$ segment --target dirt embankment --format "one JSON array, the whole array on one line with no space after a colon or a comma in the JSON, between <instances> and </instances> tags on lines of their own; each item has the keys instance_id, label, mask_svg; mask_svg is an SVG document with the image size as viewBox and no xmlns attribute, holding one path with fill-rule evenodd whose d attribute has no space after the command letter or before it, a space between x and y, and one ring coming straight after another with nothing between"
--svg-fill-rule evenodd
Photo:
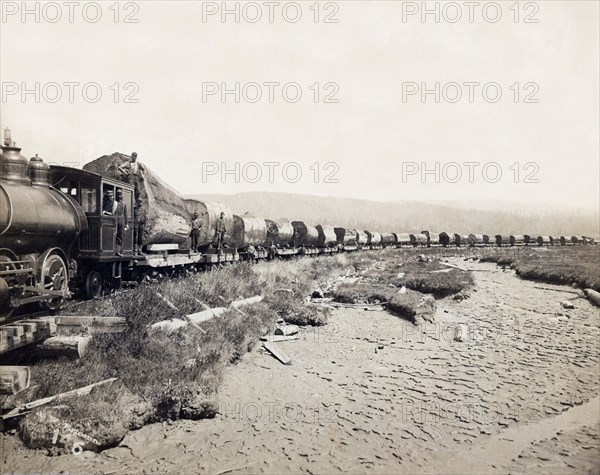
<instances>
[{"instance_id":1,"label":"dirt embankment","mask_svg":"<svg viewBox=\"0 0 600 475\"><path fill-rule=\"evenodd\" d=\"M438 299L436 322L417 326L383 311L335 309L329 324L303 333L299 341L281 343L281 347L294 359L289 367L256 349L244 357L240 363L227 369L219 403L221 412L212 420L155 424L126 435L121 446L98 454L49 458L39 453L17 449L15 437L3 437L2 473L16 472L163 473L416 473L598 473L600 414L598 403L599 338L600 334L598 310L584 299L573 299L574 310L563 310L559 302L571 296L561 287L520 280L510 271L503 271L490 264L472 264L476 285L467 300ZM454 329L458 323L469 332L462 342L454 341Z\"/></svg>"}]
</instances>

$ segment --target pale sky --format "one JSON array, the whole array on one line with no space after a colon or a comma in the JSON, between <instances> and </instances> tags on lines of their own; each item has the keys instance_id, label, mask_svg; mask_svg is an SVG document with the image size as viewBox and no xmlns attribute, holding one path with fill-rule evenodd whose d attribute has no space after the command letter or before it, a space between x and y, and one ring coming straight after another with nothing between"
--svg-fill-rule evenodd
<instances>
[{"instance_id":1,"label":"pale sky","mask_svg":"<svg viewBox=\"0 0 600 475\"><path fill-rule=\"evenodd\" d=\"M402 18L413 7L422 8L422 2L321 2L316 23L314 1L298 3L303 15L296 24L283 18L282 8L291 20L298 10L280 1L271 23L266 2L239 3L240 23L230 15L222 23L220 13L202 18L212 8L221 9L221 2L133 2L120 4L119 21L115 24L113 2L99 2L102 17L95 23L86 20L98 14L91 2L76 2L71 23L66 3L56 2L63 16L56 22L57 8L33 1L28 8L39 8L39 24L33 12L22 19L22 2L2 2L0 73L2 83L1 126L12 128L13 138L29 158L37 153L48 162L85 162L113 152L133 153L181 193L230 193L242 191L280 191L384 200L505 200L589 208L599 206L599 1L521 1L517 23L512 0L500 3L502 17L495 23L486 20L479 6L471 24L465 2L454 2L462 11L461 20L451 23L457 12L441 2L428 2L429 9L440 8L440 23L430 14L423 23L420 13ZM263 96L256 104L228 95L224 104L218 94L202 98L203 82L229 85L259 83ZM257 183L235 182L235 175L203 175L203 162L233 168L236 161L252 180L257 170L248 163L259 163L264 176ZM448 85L438 104L431 93L423 104L419 93L402 99L408 82L432 88L458 82L463 97L451 104L457 89ZM281 86L274 87L274 103L269 103L266 82L297 83L303 92L297 104L284 100ZM103 95L95 104L85 101L81 86L74 86L74 101L69 103L67 82L98 83ZM448 162L461 164L462 178L455 183L435 181L434 173L421 178L422 164L434 171L436 162L455 180L457 169ZM290 161L299 164L302 176L295 184L285 181L281 168ZM481 86L497 82L503 94L497 103L485 101ZM124 103L124 83L137 83L136 103ZM324 177L335 168L323 168L328 161L337 164L336 183L324 183ZM40 82L39 104L34 93L21 97L22 82L32 90ZM493 179L499 167L503 176L495 183L487 182L481 170L489 161L488 178ZM266 162L280 162L270 184ZM470 184L465 162L479 162ZM471 104L465 82L478 82ZM324 103L324 96L336 88L337 103ZM111 86L117 82L122 86L117 104ZM318 103L314 103L314 83L320 83ZM49 83L58 83L62 97L53 104L57 89ZM257 88L247 87L247 99L253 99ZM256 23L250 22L257 12L260 7L263 17ZM524 183L532 172L539 183ZM320 165L318 184L315 180L315 161ZM322 22L329 13L338 23ZM123 23L127 13L138 23ZM514 83L519 83L519 96L516 104ZM529 93L538 103L523 102ZM293 178L296 170L291 164L288 177ZM489 8L486 13L491 20L496 13ZM538 23L524 23L526 15Z\"/></svg>"}]
</instances>

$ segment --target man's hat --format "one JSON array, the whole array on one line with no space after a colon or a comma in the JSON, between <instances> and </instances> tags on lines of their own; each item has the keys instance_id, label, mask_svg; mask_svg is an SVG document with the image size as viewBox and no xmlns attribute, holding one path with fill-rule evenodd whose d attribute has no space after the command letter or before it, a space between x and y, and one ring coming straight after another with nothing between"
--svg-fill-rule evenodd
<instances>
[{"instance_id":1,"label":"man's hat","mask_svg":"<svg viewBox=\"0 0 600 475\"><path fill-rule=\"evenodd\" d=\"M110 195L114 194L112 190L111 191L110 189L106 191L105 194L109 194Z\"/></svg>"},{"instance_id":2,"label":"man's hat","mask_svg":"<svg viewBox=\"0 0 600 475\"><path fill-rule=\"evenodd\" d=\"M136 158L137 156L137 152L133 152L131 155L132 158Z\"/></svg>"},{"instance_id":3,"label":"man's hat","mask_svg":"<svg viewBox=\"0 0 600 475\"><path fill-rule=\"evenodd\" d=\"M117 189L117 195L122 195L123 193L124 192L120 189Z\"/></svg>"}]
</instances>

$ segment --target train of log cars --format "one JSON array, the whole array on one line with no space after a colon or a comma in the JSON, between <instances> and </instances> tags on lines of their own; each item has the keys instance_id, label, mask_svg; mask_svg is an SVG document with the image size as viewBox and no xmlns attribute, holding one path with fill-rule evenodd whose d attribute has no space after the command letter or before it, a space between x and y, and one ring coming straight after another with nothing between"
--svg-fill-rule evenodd
<instances>
[{"instance_id":1,"label":"train of log cars","mask_svg":"<svg viewBox=\"0 0 600 475\"><path fill-rule=\"evenodd\" d=\"M326 225L311 226L303 222L284 219L267 220L253 216L233 216L233 233L224 249L218 250L209 245L195 253L184 245L166 242L145 245L142 256L134 252L132 216L123 237L122 251L118 254L115 244L116 228L115 217L102 214L102 191L109 187L121 189L128 209L133 210L133 186L118 180L74 168L47 165L37 156L27 160L13 142L5 142L0 159L0 321L4 321L17 307L35 302L50 310L57 310L63 301L74 293L85 293L90 299L100 296L104 290L118 288L123 281L139 281L150 275L175 273L182 270L199 269L222 263L250 259L249 248L256 259L278 256L317 255L364 249L379 249L392 246L489 246L568 245L593 243L592 239L579 236L533 236L438 233L383 233L348 229ZM185 200L189 207L214 208L214 204Z\"/></svg>"}]
</instances>

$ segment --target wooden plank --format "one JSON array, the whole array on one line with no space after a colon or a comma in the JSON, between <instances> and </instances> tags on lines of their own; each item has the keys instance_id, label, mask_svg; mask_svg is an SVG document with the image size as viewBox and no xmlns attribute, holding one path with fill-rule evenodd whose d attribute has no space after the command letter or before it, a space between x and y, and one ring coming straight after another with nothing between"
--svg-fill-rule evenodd
<instances>
[{"instance_id":1,"label":"wooden plank","mask_svg":"<svg viewBox=\"0 0 600 475\"><path fill-rule=\"evenodd\" d=\"M121 333L127 331L127 323L125 317L109 317L87 316L61 316L56 318L57 330L58 334L68 334L84 332L91 335L102 333Z\"/></svg>"},{"instance_id":2,"label":"wooden plank","mask_svg":"<svg viewBox=\"0 0 600 475\"><path fill-rule=\"evenodd\" d=\"M264 341L262 346L266 349L282 363L286 365L291 364L291 358L284 353L278 346L275 342Z\"/></svg>"},{"instance_id":3,"label":"wooden plank","mask_svg":"<svg viewBox=\"0 0 600 475\"><path fill-rule=\"evenodd\" d=\"M13 395L28 388L30 384L30 368L27 366L0 366L0 394L9 395Z\"/></svg>"},{"instance_id":4,"label":"wooden plank","mask_svg":"<svg viewBox=\"0 0 600 475\"><path fill-rule=\"evenodd\" d=\"M30 402L22 405L14 409L1 417L4 420L24 415L32 409L49 403L58 400L73 396L80 396L89 394L93 388L113 382L117 380L117 378L110 378L84 387L63 393Z\"/></svg>"},{"instance_id":5,"label":"wooden plank","mask_svg":"<svg viewBox=\"0 0 600 475\"><path fill-rule=\"evenodd\" d=\"M180 245L176 244L150 244L146 246L146 250L149 252L156 252L169 251L178 250Z\"/></svg>"},{"instance_id":6,"label":"wooden plank","mask_svg":"<svg viewBox=\"0 0 600 475\"><path fill-rule=\"evenodd\" d=\"M468 272L468 270L462 267L452 264L443 262L439 262L439 264L448 267L453 268L466 272Z\"/></svg>"},{"instance_id":7,"label":"wooden plank","mask_svg":"<svg viewBox=\"0 0 600 475\"><path fill-rule=\"evenodd\" d=\"M288 341L301 339L299 334L296 334L292 335L266 335L259 337L263 341L275 342Z\"/></svg>"},{"instance_id":8,"label":"wooden plank","mask_svg":"<svg viewBox=\"0 0 600 475\"><path fill-rule=\"evenodd\" d=\"M23 335L24 333L24 328L20 325L7 325L2 328L7 332L7 333L9 337L19 337Z\"/></svg>"}]
</instances>

